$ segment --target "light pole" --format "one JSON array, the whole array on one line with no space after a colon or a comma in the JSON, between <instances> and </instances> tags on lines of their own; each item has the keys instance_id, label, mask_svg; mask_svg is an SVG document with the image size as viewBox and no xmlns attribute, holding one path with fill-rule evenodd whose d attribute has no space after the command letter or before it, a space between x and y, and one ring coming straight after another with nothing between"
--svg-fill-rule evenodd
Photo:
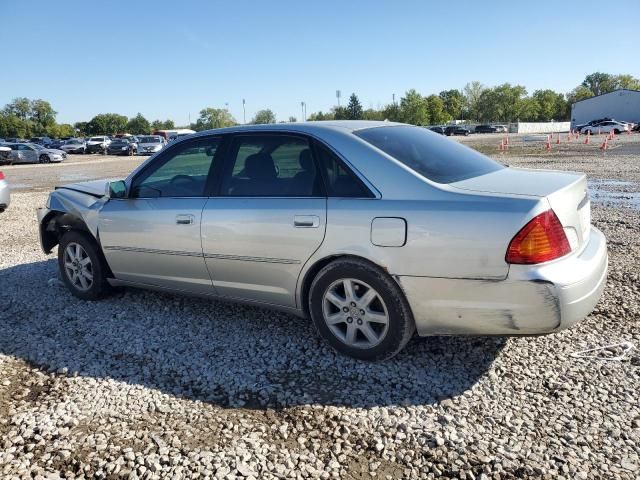
<instances>
[{"instance_id":1,"label":"light pole","mask_svg":"<svg viewBox=\"0 0 640 480\"><path fill-rule=\"evenodd\" d=\"M242 101L243 109L243 124L246 124L246 115L245 104L245 100L243 97Z\"/></svg>"},{"instance_id":2,"label":"light pole","mask_svg":"<svg viewBox=\"0 0 640 480\"><path fill-rule=\"evenodd\" d=\"M392 103L395 108L396 103L395 100L395 93L393 93L392 96Z\"/></svg>"},{"instance_id":3,"label":"light pole","mask_svg":"<svg viewBox=\"0 0 640 480\"><path fill-rule=\"evenodd\" d=\"M340 102L341 92L340 90L336 90L336 95L338 106L339 108L340 106Z\"/></svg>"},{"instance_id":4,"label":"light pole","mask_svg":"<svg viewBox=\"0 0 640 480\"><path fill-rule=\"evenodd\" d=\"M301 101L301 110L302 120L305 121L306 121L306 105L304 101Z\"/></svg>"}]
</instances>

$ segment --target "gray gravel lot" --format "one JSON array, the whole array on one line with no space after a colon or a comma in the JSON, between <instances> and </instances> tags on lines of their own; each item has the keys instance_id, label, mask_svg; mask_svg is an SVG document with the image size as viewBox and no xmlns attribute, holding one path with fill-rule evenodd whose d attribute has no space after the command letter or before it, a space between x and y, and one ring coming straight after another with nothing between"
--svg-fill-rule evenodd
<instances>
[{"instance_id":1,"label":"gray gravel lot","mask_svg":"<svg viewBox=\"0 0 640 480\"><path fill-rule=\"evenodd\" d=\"M603 299L590 317L565 333L531 338L441 337L414 340L391 362L365 363L338 356L316 337L309 322L269 310L128 289L98 303L81 302L58 284L55 258L40 252L34 209L45 203L46 190L68 172L91 178L123 176L143 159L115 159L102 163L84 159L66 166L2 167L11 182L26 184L14 192L11 206L0 219L0 478L163 478L485 478L640 478L640 301L640 210L631 207L639 191L640 142L632 137L620 148L606 153L556 152L552 155L520 152L495 157L513 165L586 171L593 183L618 180L599 189L608 194L594 199L593 221L609 238L610 275ZM632 341L637 347L621 361L576 359L570 353L622 341ZM496 142L485 139L487 149Z\"/></svg>"}]
</instances>

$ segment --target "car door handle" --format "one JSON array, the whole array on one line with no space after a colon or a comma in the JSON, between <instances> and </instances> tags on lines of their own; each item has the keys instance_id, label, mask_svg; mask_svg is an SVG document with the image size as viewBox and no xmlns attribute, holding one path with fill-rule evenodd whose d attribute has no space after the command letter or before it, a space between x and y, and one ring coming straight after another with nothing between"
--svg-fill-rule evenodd
<instances>
[{"instance_id":1,"label":"car door handle","mask_svg":"<svg viewBox=\"0 0 640 480\"><path fill-rule=\"evenodd\" d=\"M295 215L294 218L294 227L301 228L316 228L319 226L320 220L318 216L312 215Z\"/></svg>"},{"instance_id":2,"label":"car door handle","mask_svg":"<svg viewBox=\"0 0 640 480\"><path fill-rule=\"evenodd\" d=\"M194 222L194 215L188 214L181 214L176 216L176 224L182 225L186 225L193 224Z\"/></svg>"}]
</instances>

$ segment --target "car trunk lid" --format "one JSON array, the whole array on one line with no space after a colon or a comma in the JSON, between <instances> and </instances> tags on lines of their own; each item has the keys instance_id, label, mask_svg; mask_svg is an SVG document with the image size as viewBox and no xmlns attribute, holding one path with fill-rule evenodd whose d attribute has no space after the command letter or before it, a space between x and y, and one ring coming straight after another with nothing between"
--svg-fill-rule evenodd
<instances>
[{"instance_id":1,"label":"car trunk lid","mask_svg":"<svg viewBox=\"0 0 640 480\"><path fill-rule=\"evenodd\" d=\"M586 175L580 173L512 168L505 168L488 174L453 183L449 186L459 189L478 192L546 198L562 224L573 252L583 246L588 240L590 229L590 204L587 189Z\"/></svg>"}]
</instances>

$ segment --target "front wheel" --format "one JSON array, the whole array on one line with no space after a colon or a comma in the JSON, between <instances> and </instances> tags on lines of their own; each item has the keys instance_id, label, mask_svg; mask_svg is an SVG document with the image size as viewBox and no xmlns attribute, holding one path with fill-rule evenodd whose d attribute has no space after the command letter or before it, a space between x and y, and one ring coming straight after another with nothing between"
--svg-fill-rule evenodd
<instances>
[{"instance_id":1,"label":"front wheel","mask_svg":"<svg viewBox=\"0 0 640 480\"><path fill-rule=\"evenodd\" d=\"M326 266L317 274L310 288L309 301L309 308L314 325L322 337L338 352L361 360L381 360L393 357L405 346L415 331L415 324L408 304L398 285L385 272L363 260L355 259L344 259L335 261Z\"/></svg>"},{"instance_id":2,"label":"front wheel","mask_svg":"<svg viewBox=\"0 0 640 480\"><path fill-rule=\"evenodd\" d=\"M109 288L105 273L105 269L95 240L86 233L78 231L69 231L62 236L58 249L58 262L63 282L73 295L84 300L96 300L108 292Z\"/></svg>"},{"instance_id":3,"label":"front wheel","mask_svg":"<svg viewBox=\"0 0 640 480\"><path fill-rule=\"evenodd\" d=\"M50 159L47 154L46 156L44 154L39 157L39 163L43 164L46 163L50 163Z\"/></svg>"}]
</instances>

